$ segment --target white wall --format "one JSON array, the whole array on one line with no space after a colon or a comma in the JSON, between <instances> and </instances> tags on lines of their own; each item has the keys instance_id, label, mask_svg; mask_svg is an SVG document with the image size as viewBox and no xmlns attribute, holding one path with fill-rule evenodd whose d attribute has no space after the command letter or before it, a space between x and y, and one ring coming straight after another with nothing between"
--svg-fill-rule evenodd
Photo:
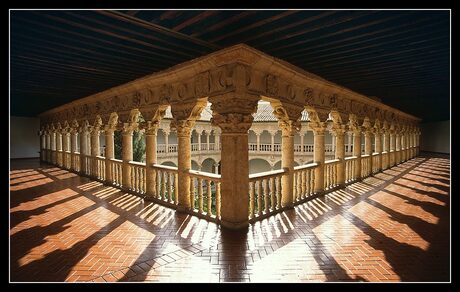
<instances>
[{"instance_id":1,"label":"white wall","mask_svg":"<svg viewBox=\"0 0 460 292\"><path fill-rule=\"evenodd\" d=\"M434 122L428 123L424 123L420 124L421 131L420 144L420 151L426 151L442 153L446 153L450 154L450 121L448 120L446 121Z\"/></svg>"},{"instance_id":2,"label":"white wall","mask_svg":"<svg viewBox=\"0 0 460 292\"><path fill-rule=\"evenodd\" d=\"M39 118L18 117L12 116L10 118L10 158L28 158L39 157L40 145L40 138L38 134L39 130Z\"/></svg>"}]
</instances>

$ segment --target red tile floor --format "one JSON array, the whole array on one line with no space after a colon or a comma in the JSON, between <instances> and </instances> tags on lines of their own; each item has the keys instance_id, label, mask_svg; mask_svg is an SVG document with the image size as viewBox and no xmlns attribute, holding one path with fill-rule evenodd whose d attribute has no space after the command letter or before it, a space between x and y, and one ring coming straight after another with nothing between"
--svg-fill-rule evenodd
<instances>
[{"instance_id":1,"label":"red tile floor","mask_svg":"<svg viewBox=\"0 0 460 292\"><path fill-rule=\"evenodd\" d=\"M87 281L102 282L125 281L198 282L222 282L235 281L252 282L345 281L450 281L450 210L450 157L421 156L347 187L250 226L248 230L239 232L222 229L212 223L145 201L140 198L51 166L39 164L38 160L11 161L10 186L10 280L14 282L65 281Z\"/></svg>"}]
</instances>

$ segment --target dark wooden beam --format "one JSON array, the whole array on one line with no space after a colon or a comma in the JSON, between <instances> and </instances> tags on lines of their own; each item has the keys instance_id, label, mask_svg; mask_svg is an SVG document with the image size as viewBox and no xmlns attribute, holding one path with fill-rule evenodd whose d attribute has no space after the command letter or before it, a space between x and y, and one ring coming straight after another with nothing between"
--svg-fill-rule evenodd
<instances>
[{"instance_id":1,"label":"dark wooden beam","mask_svg":"<svg viewBox=\"0 0 460 292\"><path fill-rule=\"evenodd\" d=\"M195 16L190 18L176 26L171 29L174 31L179 31L187 27L188 26L201 21L214 14L218 13L219 12L215 10L211 10L209 11L205 11Z\"/></svg>"}]
</instances>

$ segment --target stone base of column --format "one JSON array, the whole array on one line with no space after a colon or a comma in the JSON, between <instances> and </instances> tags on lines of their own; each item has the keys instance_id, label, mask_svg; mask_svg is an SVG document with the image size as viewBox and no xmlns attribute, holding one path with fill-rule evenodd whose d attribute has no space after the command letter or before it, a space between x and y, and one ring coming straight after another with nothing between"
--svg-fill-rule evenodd
<instances>
[{"instance_id":1,"label":"stone base of column","mask_svg":"<svg viewBox=\"0 0 460 292\"><path fill-rule=\"evenodd\" d=\"M249 227L249 223L248 221L238 222L231 222L223 221L223 220L220 222L223 227L234 230L239 230L246 229Z\"/></svg>"},{"instance_id":2,"label":"stone base of column","mask_svg":"<svg viewBox=\"0 0 460 292\"><path fill-rule=\"evenodd\" d=\"M189 208L188 208L184 206L179 206L178 204L176 211L180 213L189 213Z\"/></svg>"}]
</instances>

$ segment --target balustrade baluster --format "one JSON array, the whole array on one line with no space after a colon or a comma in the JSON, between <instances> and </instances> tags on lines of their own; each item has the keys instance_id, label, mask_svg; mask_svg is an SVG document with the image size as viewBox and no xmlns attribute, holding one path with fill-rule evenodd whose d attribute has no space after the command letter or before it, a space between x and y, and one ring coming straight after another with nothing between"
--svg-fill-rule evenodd
<instances>
[{"instance_id":1,"label":"balustrade baluster","mask_svg":"<svg viewBox=\"0 0 460 292\"><path fill-rule=\"evenodd\" d=\"M198 210L201 215L203 212L203 191L202 182L202 178L198 178Z\"/></svg>"},{"instance_id":2,"label":"balustrade baluster","mask_svg":"<svg viewBox=\"0 0 460 292\"><path fill-rule=\"evenodd\" d=\"M173 174L168 172L167 174L168 180L167 185L168 183L168 202L172 203L172 186L173 188L172 178Z\"/></svg>"},{"instance_id":3,"label":"balustrade baluster","mask_svg":"<svg viewBox=\"0 0 460 292\"><path fill-rule=\"evenodd\" d=\"M211 186L211 182L210 180L206 180L207 190L207 215L210 216L212 215L212 195Z\"/></svg>"},{"instance_id":4,"label":"balustrade baluster","mask_svg":"<svg viewBox=\"0 0 460 292\"><path fill-rule=\"evenodd\" d=\"M275 177L271 177L273 178L270 178L270 189L271 199L270 197L271 209L272 211L276 210L276 205L275 186Z\"/></svg>"},{"instance_id":5,"label":"balustrade baluster","mask_svg":"<svg viewBox=\"0 0 460 292\"><path fill-rule=\"evenodd\" d=\"M251 219L255 217L255 184L254 182L250 182L249 197L250 197L249 204L249 211L250 217Z\"/></svg>"},{"instance_id":6,"label":"balustrade baluster","mask_svg":"<svg viewBox=\"0 0 460 292\"><path fill-rule=\"evenodd\" d=\"M265 209L265 213L268 213L269 211L269 183L268 179L264 179L263 181L264 185L264 197Z\"/></svg>"},{"instance_id":7,"label":"balustrade baluster","mask_svg":"<svg viewBox=\"0 0 460 292\"><path fill-rule=\"evenodd\" d=\"M166 183L167 173L166 171L162 171L161 174L161 186L162 184L161 198L164 202L165 201L165 197L166 193L165 195L167 188Z\"/></svg>"},{"instance_id":8,"label":"balustrade baluster","mask_svg":"<svg viewBox=\"0 0 460 292\"><path fill-rule=\"evenodd\" d=\"M257 182L257 212L259 216L262 215L262 181L260 180L258 181Z\"/></svg>"},{"instance_id":9,"label":"balustrade baluster","mask_svg":"<svg viewBox=\"0 0 460 292\"><path fill-rule=\"evenodd\" d=\"M190 177L190 194L191 210L194 210L196 208L195 203L195 179L194 177Z\"/></svg>"},{"instance_id":10,"label":"balustrade baluster","mask_svg":"<svg viewBox=\"0 0 460 292\"><path fill-rule=\"evenodd\" d=\"M220 182L217 182L216 187L216 218L220 219L220 205L221 191L221 187Z\"/></svg>"}]
</instances>

